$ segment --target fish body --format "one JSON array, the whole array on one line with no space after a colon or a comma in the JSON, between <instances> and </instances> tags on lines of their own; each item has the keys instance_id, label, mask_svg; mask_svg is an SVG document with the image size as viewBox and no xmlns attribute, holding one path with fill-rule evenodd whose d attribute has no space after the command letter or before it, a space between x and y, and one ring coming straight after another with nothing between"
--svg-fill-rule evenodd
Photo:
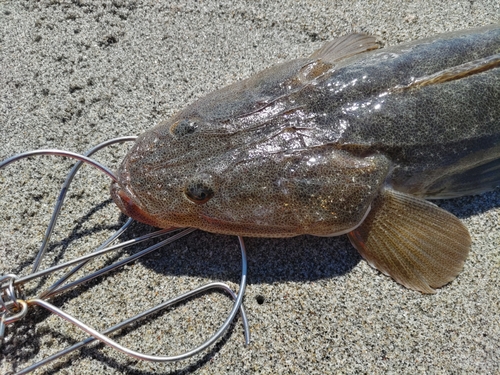
<instances>
[{"instance_id":1,"label":"fish body","mask_svg":"<svg viewBox=\"0 0 500 375\"><path fill-rule=\"evenodd\" d=\"M124 160L118 172L118 181L111 186L112 197L124 213L140 221L159 227L189 226L216 233L266 237L284 237L304 234L333 236L347 233L352 243L370 264L410 288L430 293L453 279L462 268L470 247L470 235L457 218L426 200L474 194L490 190L500 183L500 25L452 33L380 50L373 37L351 34L328 43L308 57L283 63L201 98L171 118L141 135Z\"/></svg>"}]
</instances>

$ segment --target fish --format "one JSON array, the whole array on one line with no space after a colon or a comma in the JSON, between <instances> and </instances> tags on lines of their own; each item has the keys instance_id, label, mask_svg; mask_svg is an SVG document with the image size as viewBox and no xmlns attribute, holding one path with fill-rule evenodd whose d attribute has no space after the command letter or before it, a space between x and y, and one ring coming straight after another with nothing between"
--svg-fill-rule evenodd
<instances>
[{"instance_id":1,"label":"fish","mask_svg":"<svg viewBox=\"0 0 500 375\"><path fill-rule=\"evenodd\" d=\"M327 43L309 56L282 63L202 97L173 116L140 135L118 168L116 181L111 184L111 196L122 212L140 222L158 227L193 227L213 233L254 237L329 236L347 235L353 245L370 265L406 287L424 293L431 293L455 279L462 269L471 247L471 238L467 228L458 218L429 201L484 193L500 185L500 25L454 32L381 49L375 37L357 33L340 37Z\"/></svg>"}]
</instances>

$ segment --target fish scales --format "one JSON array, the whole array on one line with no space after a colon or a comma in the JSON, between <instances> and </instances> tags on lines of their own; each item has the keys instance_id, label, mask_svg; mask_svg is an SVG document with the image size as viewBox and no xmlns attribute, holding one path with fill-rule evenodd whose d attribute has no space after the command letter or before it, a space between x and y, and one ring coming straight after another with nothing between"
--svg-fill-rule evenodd
<instances>
[{"instance_id":1,"label":"fish scales","mask_svg":"<svg viewBox=\"0 0 500 375\"><path fill-rule=\"evenodd\" d=\"M140 221L157 226L190 226L216 233L266 237L284 237L305 234L324 236L347 234L353 244L370 264L407 287L429 293L452 280L460 272L470 247L470 237L467 230L457 218L424 199L450 197L487 191L500 184L500 26L495 25L484 28L457 32L379 50L374 38L360 34L351 34L328 43L310 56L281 64L201 98L174 116L141 135L124 160L118 172L118 182L111 186L112 196L122 211Z\"/></svg>"}]
</instances>

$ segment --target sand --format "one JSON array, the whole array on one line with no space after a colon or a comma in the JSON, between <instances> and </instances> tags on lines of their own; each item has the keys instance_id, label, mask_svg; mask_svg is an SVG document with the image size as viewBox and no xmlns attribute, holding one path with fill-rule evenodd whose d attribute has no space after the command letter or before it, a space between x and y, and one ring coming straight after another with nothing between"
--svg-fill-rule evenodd
<instances>
[{"instance_id":1,"label":"sand","mask_svg":"<svg viewBox=\"0 0 500 375\"><path fill-rule=\"evenodd\" d=\"M82 152L104 140L123 135L138 135L204 94L277 63L309 54L327 40L356 30L375 35L386 46L443 32L496 23L500 17L500 3L493 1L275 1L83 1L0 1L0 159L31 149L54 148ZM459 217L470 230L474 246L459 278L433 295L424 295L404 288L365 264L344 236L336 238L247 239L249 274L245 302L251 329L251 344L245 347L240 318L218 344L186 361L162 364L139 361L98 345L85 348L44 367L38 373L61 374L272 374L381 373L407 374L424 373L500 373L500 262L499 241L500 191L443 202L445 208ZM54 299L54 304L100 330L159 302L213 280L225 282L237 291L241 262L236 238L197 232L121 270ZM27 274L49 220L55 196L72 162L54 157L39 157L19 162L0 171L0 273ZM43 267L90 252L124 221L109 198L108 179L86 166L75 180L55 232ZM143 352L160 355L178 354L204 341L222 323L231 306L228 296L215 291L181 305L116 338L120 343ZM21 369L85 337L83 333L42 310L33 307L22 321L8 327L0 361L0 373ZM96 159L115 169L127 148L126 144L100 152ZM30 283L25 290L30 297L49 283ZM149 227L137 224L127 238L152 231ZM101 264L134 251L129 249L121 255L109 255ZM97 261L86 272L99 266Z\"/></svg>"}]
</instances>

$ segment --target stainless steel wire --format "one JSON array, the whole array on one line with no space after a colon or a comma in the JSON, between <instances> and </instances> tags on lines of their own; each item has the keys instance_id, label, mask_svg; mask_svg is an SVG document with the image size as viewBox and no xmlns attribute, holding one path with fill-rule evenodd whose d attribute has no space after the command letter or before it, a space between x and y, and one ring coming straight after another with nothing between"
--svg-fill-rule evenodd
<instances>
[{"instance_id":1,"label":"stainless steel wire","mask_svg":"<svg viewBox=\"0 0 500 375\"><path fill-rule=\"evenodd\" d=\"M212 282L182 294L123 321L101 332L96 330L47 301L56 295L89 281L163 247L194 231L194 228L169 228L114 245L110 245L131 226L133 220L129 218L123 226L92 253L48 268L40 271L39 268L45 253L72 180L79 169L85 163L90 164L116 181L116 178L111 170L89 157L96 152L112 144L135 140L136 137L122 137L103 142L82 155L72 152L57 150L38 150L16 155L1 162L0 169L12 163L27 157L41 155L55 155L73 158L79 160L68 174L58 196L55 207L30 274L21 277L11 274L0 276L0 347L5 335L6 326L15 323L27 315L31 306L38 306L44 308L86 332L90 337L21 370L16 374L26 374L54 360L97 340L129 356L146 361L169 362L186 359L206 349L217 341L227 330L239 311L242 319L246 345L250 342L248 322L242 302L246 286L247 272L246 252L243 239L239 237L242 260L241 278L238 293L233 292L227 284L219 282ZM198 347L181 354L169 356L158 356L141 353L123 346L107 336L113 332L146 318L154 313L212 289L220 289L226 292L234 301L231 311L224 322L217 331ZM105 267L93 273L66 284L67 280L93 259L104 254L138 244L150 239L166 235L175 231L177 233L133 255ZM25 283L73 265L76 265L52 285L35 297L26 299L22 287Z\"/></svg>"}]
</instances>

